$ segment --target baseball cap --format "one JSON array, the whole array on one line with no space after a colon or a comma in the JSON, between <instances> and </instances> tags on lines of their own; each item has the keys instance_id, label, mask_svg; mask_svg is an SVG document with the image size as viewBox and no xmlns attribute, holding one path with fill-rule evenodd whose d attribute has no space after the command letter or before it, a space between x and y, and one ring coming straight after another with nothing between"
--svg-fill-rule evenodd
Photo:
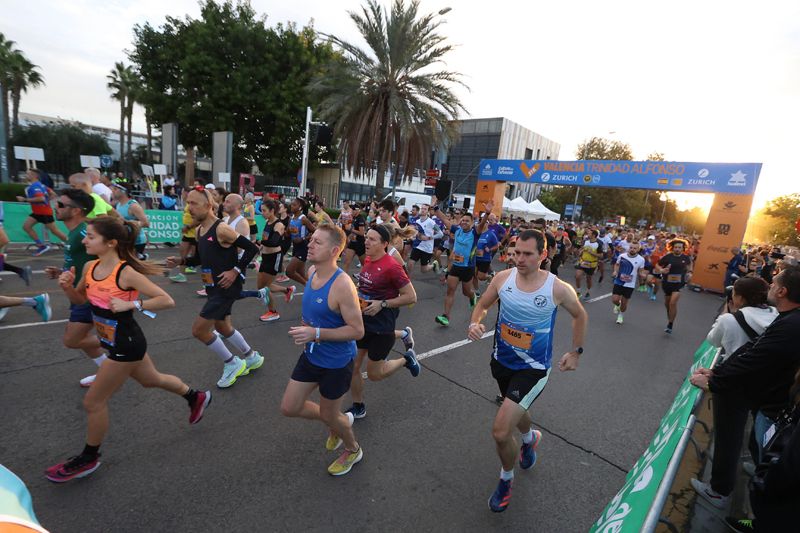
<instances>
[{"instance_id":1,"label":"baseball cap","mask_svg":"<svg viewBox=\"0 0 800 533\"><path fill-rule=\"evenodd\" d=\"M209 183L205 185L205 189L210 190L215 190L216 188L214 184L213 183Z\"/></svg>"},{"instance_id":2,"label":"baseball cap","mask_svg":"<svg viewBox=\"0 0 800 533\"><path fill-rule=\"evenodd\" d=\"M655 236L651 235L650 235L646 238L649 240L655 240Z\"/></svg>"}]
</instances>

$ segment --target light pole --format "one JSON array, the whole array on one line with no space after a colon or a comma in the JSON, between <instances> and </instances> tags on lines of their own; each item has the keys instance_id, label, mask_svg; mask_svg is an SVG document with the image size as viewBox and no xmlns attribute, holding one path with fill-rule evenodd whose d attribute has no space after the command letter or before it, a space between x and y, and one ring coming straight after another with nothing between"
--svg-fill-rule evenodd
<instances>
[{"instance_id":1,"label":"light pole","mask_svg":"<svg viewBox=\"0 0 800 533\"><path fill-rule=\"evenodd\" d=\"M667 196L663 191L660 196L660 201L661 199L664 203L662 210L661 218L660 221L663 227L664 222L665 212L667 204L667 200L668 198Z\"/></svg>"},{"instance_id":2,"label":"light pole","mask_svg":"<svg viewBox=\"0 0 800 533\"><path fill-rule=\"evenodd\" d=\"M307 107L305 127L305 134L302 159L301 174L300 192L299 196L303 196L305 193L307 185L307 175L309 154L310 130L310 126L315 125L321 125L324 123L318 122L312 122L312 111L310 107Z\"/></svg>"}]
</instances>

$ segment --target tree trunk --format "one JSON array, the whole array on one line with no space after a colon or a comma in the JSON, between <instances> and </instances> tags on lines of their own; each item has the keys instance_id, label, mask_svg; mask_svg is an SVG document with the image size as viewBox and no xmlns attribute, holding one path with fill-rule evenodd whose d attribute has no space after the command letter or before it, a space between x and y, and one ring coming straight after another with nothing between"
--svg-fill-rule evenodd
<instances>
[{"instance_id":1,"label":"tree trunk","mask_svg":"<svg viewBox=\"0 0 800 533\"><path fill-rule=\"evenodd\" d=\"M10 143L10 127L9 104L9 95L10 91L8 87L2 86L2 110L4 121L4 125L6 137L6 141Z\"/></svg>"},{"instance_id":2,"label":"tree trunk","mask_svg":"<svg viewBox=\"0 0 800 533\"><path fill-rule=\"evenodd\" d=\"M147 156L147 164L153 164L152 151L152 127L149 113L146 109L145 115L146 121L147 148L146 152Z\"/></svg>"},{"instance_id":3,"label":"tree trunk","mask_svg":"<svg viewBox=\"0 0 800 533\"><path fill-rule=\"evenodd\" d=\"M119 163L119 171L124 171L125 167L125 143L125 104L124 98L119 101L121 106L120 110L121 116L120 114L119 147L119 152L120 156Z\"/></svg>"},{"instance_id":4,"label":"tree trunk","mask_svg":"<svg viewBox=\"0 0 800 533\"><path fill-rule=\"evenodd\" d=\"M383 199L384 193L384 181L387 164L386 149L386 145L387 141L391 142L391 140L386 138L390 135L388 120L388 109L384 103L382 115L378 151L378 159L375 190L375 194L378 200Z\"/></svg>"},{"instance_id":5,"label":"tree trunk","mask_svg":"<svg viewBox=\"0 0 800 533\"><path fill-rule=\"evenodd\" d=\"M186 154L185 169L185 183L184 188L189 188L193 187L195 179L195 147L185 147Z\"/></svg>"},{"instance_id":6,"label":"tree trunk","mask_svg":"<svg viewBox=\"0 0 800 533\"><path fill-rule=\"evenodd\" d=\"M16 83L12 91L13 118L12 119L12 131L16 131L18 127L19 119L18 117L20 100L21 96L21 87L17 87Z\"/></svg>"},{"instance_id":7,"label":"tree trunk","mask_svg":"<svg viewBox=\"0 0 800 533\"><path fill-rule=\"evenodd\" d=\"M126 111L127 117L127 139L126 137L127 147L128 173L127 177L132 178L133 165L132 148L132 118L133 102L131 101Z\"/></svg>"}]
</instances>

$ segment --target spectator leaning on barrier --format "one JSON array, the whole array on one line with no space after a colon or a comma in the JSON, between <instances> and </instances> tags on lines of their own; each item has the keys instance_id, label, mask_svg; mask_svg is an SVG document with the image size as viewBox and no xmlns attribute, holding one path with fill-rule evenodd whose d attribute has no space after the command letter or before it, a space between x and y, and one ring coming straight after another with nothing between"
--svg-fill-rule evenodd
<instances>
[{"instance_id":1,"label":"spectator leaning on barrier","mask_svg":"<svg viewBox=\"0 0 800 533\"><path fill-rule=\"evenodd\" d=\"M800 366L800 292L800 267L787 267L775 276L768 293L768 301L775 306L779 315L756 341L744 352L727 360L713 369L699 369L690 377L693 385L709 390L716 395L730 395L738 397L749 408L757 411L754 430L759 449L763 446L763 437L775 418L786 405L790 389L794 382L794 376Z\"/></svg>"},{"instance_id":2,"label":"spectator leaning on barrier","mask_svg":"<svg viewBox=\"0 0 800 533\"><path fill-rule=\"evenodd\" d=\"M728 312L720 315L707 335L707 341L715 347L720 347L724 349L723 360L751 339L751 334L740 325L739 320L744 320L757 336L762 334L768 325L772 323L778 315L777 309L768 305L767 298L769 286L762 278L740 278L734 283L731 297L727 304Z\"/></svg>"}]
</instances>

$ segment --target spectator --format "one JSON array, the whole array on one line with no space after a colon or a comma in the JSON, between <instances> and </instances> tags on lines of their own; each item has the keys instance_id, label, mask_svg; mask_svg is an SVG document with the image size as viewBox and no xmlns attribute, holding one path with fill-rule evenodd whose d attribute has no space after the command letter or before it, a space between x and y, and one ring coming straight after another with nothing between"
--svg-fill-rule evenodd
<instances>
[{"instance_id":1,"label":"spectator","mask_svg":"<svg viewBox=\"0 0 800 533\"><path fill-rule=\"evenodd\" d=\"M739 247L737 247L732 250L734 256L728 261L726 271L724 285L726 288L732 285L742 274L742 266L744 261L744 257Z\"/></svg>"},{"instance_id":2,"label":"spectator","mask_svg":"<svg viewBox=\"0 0 800 533\"><path fill-rule=\"evenodd\" d=\"M84 170L84 173L90 177L92 185L92 192L98 195L109 204L112 202L112 190L101 181L101 174L99 170L93 167L89 167Z\"/></svg>"},{"instance_id":3,"label":"spectator","mask_svg":"<svg viewBox=\"0 0 800 533\"><path fill-rule=\"evenodd\" d=\"M732 296L728 303L728 312L721 314L717 319L707 336L707 341L714 346L724 348L723 360L732 354L749 340L751 336L740 325L739 320L744 320L757 336L762 334L768 325L772 323L778 314L776 309L768 305L767 300L769 286L762 278L740 278L734 283ZM738 320L735 315L738 312L742 315Z\"/></svg>"},{"instance_id":4,"label":"spectator","mask_svg":"<svg viewBox=\"0 0 800 533\"><path fill-rule=\"evenodd\" d=\"M177 210L177 204L178 198L174 191L174 188L171 186L164 186L164 192L159 202L159 209L164 210L170 210L174 211Z\"/></svg>"}]
</instances>

